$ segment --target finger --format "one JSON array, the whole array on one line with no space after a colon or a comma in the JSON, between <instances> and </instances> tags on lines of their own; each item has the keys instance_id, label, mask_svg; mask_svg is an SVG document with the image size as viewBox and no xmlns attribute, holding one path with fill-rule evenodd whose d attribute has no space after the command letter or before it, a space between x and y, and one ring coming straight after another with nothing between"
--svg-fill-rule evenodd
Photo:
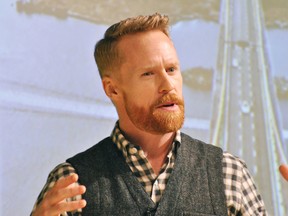
<instances>
[{"instance_id":1,"label":"finger","mask_svg":"<svg viewBox=\"0 0 288 216\"><path fill-rule=\"evenodd\" d=\"M85 186L73 183L63 188L59 188L57 187L53 188L49 191L48 192L46 196L46 199L50 206L58 203L69 198L79 195L81 195L86 192L86 188Z\"/></svg>"},{"instance_id":2,"label":"finger","mask_svg":"<svg viewBox=\"0 0 288 216\"><path fill-rule=\"evenodd\" d=\"M280 164L279 170L282 176L288 181L288 165L286 165L282 164L281 166Z\"/></svg>"},{"instance_id":3,"label":"finger","mask_svg":"<svg viewBox=\"0 0 288 216\"><path fill-rule=\"evenodd\" d=\"M47 206L47 202L44 202L42 203L38 206L33 214L33 216L59 216L61 213L66 212L73 211L84 208L86 205L86 201L82 199L83 200L67 202L63 201L52 206L48 205Z\"/></svg>"},{"instance_id":4,"label":"finger","mask_svg":"<svg viewBox=\"0 0 288 216\"><path fill-rule=\"evenodd\" d=\"M46 205L50 206L54 205L63 200L74 196L83 194L86 190L85 186L79 185L80 184L76 183L78 179L78 175L76 174L71 174L71 175L64 177L60 178L55 184L47 193L44 199Z\"/></svg>"},{"instance_id":5,"label":"finger","mask_svg":"<svg viewBox=\"0 0 288 216\"><path fill-rule=\"evenodd\" d=\"M63 212L69 211L73 211L85 207L86 203L86 201L85 200L75 201L66 202L66 199L69 198L79 195L83 194L86 190L85 186L84 186L76 184L72 185L69 185L65 188L58 189L53 188L49 191L48 191L46 195L42 201L39 207L39 211L44 213L38 215L57 215L57 216Z\"/></svg>"},{"instance_id":6,"label":"finger","mask_svg":"<svg viewBox=\"0 0 288 216\"><path fill-rule=\"evenodd\" d=\"M82 200L76 201L65 202L61 202L51 208L50 211L51 215L58 215L63 212L69 212L84 208L86 205L87 204L85 200L83 198Z\"/></svg>"},{"instance_id":7,"label":"finger","mask_svg":"<svg viewBox=\"0 0 288 216\"><path fill-rule=\"evenodd\" d=\"M70 175L65 177L60 178L56 183L55 182L54 188L59 189L64 188L78 181L78 175L74 173Z\"/></svg>"}]
</instances>

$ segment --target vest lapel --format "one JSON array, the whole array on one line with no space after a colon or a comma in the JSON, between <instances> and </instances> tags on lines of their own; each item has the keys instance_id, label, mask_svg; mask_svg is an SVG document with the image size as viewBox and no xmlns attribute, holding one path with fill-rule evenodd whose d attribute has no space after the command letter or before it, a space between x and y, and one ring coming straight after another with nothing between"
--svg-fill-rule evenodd
<instances>
[{"instance_id":1,"label":"vest lapel","mask_svg":"<svg viewBox=\"0 0 288 216\"><path fill-rule=\"evenodd\" d=\"M214 180L211 184L211 175L220 179L217 184L223 185L223 180L222 175L218 178L219 172L219 167L222 173L222 163L221 161L213 167L218 166L217 170L208 172L210 164L207 164L206 160L214 160L214 156L219 157L219 154L209 154L209 159L206 152L208 145L193 139L184 134L181 134L181 144L178 150L174 170L170 176L169 180L162 198L159 204L156 215L179 215L180 213L190 215L196 215L200 213L212 215L220 215L222 216L227 215L227 209L225 205L225 194L224 197L224 205L223 200L224 189L214 185ZM218 207L218 210L214 210L215 204L218 205L218 200L213 200L219 198L218 193L220 193L220 195L222 206ZM213 150L220 151L220 161L222 157L222 151L212 145ZM213 193L209 192L212 188ZM223 213L224 208L224 215Z\"/></svg>"},{"instance_id":2,"label":"vest lapel","mask_svg":"<svg viewBox=\"0 0 288 216\"><path fill-rule=\"evenodd\" d=\"M120 175L119 177L123 179L123 181L126 185L129 192L139 209L141 213L141 215L149 209L155 209L156 207L155 203L154 203L141 184L137 178L131 171L129 166L126 162L122 154L117 148L114 143L111 142L110 144L113 145L106 149L111 152L107 155L111 155L110 161L114 164L109 167L114 167L114 171L112 172L116 173L120 171Z\"/></svg>"}]
</instances>

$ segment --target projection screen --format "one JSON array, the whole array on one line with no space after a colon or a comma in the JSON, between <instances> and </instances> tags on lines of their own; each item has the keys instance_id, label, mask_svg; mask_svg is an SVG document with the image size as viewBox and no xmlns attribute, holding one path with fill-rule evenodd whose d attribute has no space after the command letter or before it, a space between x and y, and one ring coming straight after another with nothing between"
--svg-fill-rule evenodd
<instances>
[{"instance_id":1,"label":"projection screen","mask_svg":"<svg viewBox=\"0 0 288 216\"><path fill-rule=\"evenodd\" d=\"M283 180L278 172L279 163L287 163L288 150L288 4L286 0L175 0L168 1L97 0L60 0L9 0L0 2L0 48L0 118L1 178L0 191L1 215L29 215L35 201L46 180L48 173L57 165L73 155L90 147L103 138L109 136L117 118L116 112L112 104L103 92L100 78L93 57L93 51L95 44L103 35L106 28L113 23L130 16L157 12L169 15L171 23L171 35L179 55L184 83L185 110L186 116L183 131L196 138L220 147L245 160L270 215L288 215L288 183Z\"/></svg>"}]
</instances>

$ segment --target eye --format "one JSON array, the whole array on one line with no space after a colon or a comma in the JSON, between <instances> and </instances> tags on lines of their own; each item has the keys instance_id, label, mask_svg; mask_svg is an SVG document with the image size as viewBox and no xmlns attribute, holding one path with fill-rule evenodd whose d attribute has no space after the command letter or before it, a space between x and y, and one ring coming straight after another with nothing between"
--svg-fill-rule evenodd
<instances>
[{"instance_id":1,"label":"eye","mask_svg":"<svg viewBox=\"0 0 288 216\"><path fill-rule=\"evenodd\" d=\"M175 70L175 68L173 67L171 67L169 68L165 71L169 73L170 72L174 72Z\"/></svg>"},{"instance_id":2,"label":"eye","mask_svg":"<svg viewBox=\"0 0 288 216\"><path fill-rule=\"evenodd\" d=\"M141 75L143 76L149 76L153 75L153 72L146 72Z\"/></svg>"}]
</instances>

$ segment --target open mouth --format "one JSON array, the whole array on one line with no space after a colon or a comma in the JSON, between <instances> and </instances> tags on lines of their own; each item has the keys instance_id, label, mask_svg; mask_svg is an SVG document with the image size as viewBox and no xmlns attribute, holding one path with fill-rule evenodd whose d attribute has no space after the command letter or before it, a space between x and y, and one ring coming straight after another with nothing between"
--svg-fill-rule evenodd
<instances>
[{"instance_id":1,"label":"open mouth","mask_svg":"<svg viewBox=\"0 0 288 216\"><path fill-rule=\"evenodd\" d=\"M170 107L176 105L173 103L169 104L162 105L162 107Z\"/></svg>"},{"instance_id":2,"label":"open mouth","mask_svg":"<svg viewBox=\"0 0 288 216\"><path fill-rule=\"evenodd\" d=\"M166 104L162 104L158 106L158 108L167 107L172 107L177 104L173 103L164 103Z\"/></svg>"}]
</instances>

